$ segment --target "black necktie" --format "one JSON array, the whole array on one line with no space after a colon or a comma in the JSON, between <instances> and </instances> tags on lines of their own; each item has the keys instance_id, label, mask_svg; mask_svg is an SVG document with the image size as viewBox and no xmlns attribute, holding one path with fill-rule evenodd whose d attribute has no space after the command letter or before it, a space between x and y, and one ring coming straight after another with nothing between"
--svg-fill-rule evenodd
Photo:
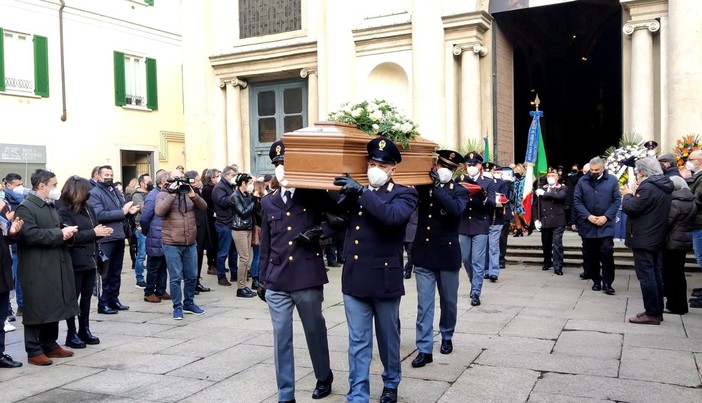
<instances>
[{"instance_id":1,"label":"black necktie","mask_svg":"<svg viewBox=\"0 0 702 403\"><path fill-rule=\"evenodd\" d=\"M286 206L290 206L291 204L292 194L290 190L286 190L284 194L286 198L285 202Z\"/></svg>"}]
</instances>

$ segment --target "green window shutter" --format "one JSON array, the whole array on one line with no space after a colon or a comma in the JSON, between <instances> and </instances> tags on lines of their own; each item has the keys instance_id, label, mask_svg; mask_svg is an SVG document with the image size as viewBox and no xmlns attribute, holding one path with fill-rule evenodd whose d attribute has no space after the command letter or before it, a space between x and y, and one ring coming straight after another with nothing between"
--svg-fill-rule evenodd
<instances>
[{"instance_id":1,"label":"green window shutter","mask_svg":"<svg viewBox=\"0 0 702 403\"><path fill-rule=\"evenodd\" d=\"M34 47L34 64L35 94L44 97L49 97L49 82L48 49L48 41L46 37L34 35L33 41Z\"/></svg>"},{"instance_id":2,"label":"green window shutter","mask_svg":"<svg viewBox=\"0 0 702 403\"><path fill-rule=\"evenodd\" d=\"M114 63L114 72L115 94L115 105L122 106L126 104L125 73L125 62L124 53L113 51Z\"/></svg>"},{"instance_id":3,"label":"green window shutter","mask_svg":"<svg viewBox=\"0 0 702 403\"><path fill-rule=\"evenodd\" d=\"M5 80L4 59L4 31L1 27L0 30L0 91L5 91Z\"/></svg>"},{"instance_id":4,"label":"green window shutter","mask_svg":"<svg viewBox=\"0 0 702 403\"><path fill-rule=\"evenodd\" d=\"M147 98L147 108L154 110L158 110L158 101L157 78L157 68L156 59L146 58L146 76Z\"/></svg>"},{"instance_id":5,"label":"green window shutter","mask_svg":"<svg viewBox=\"0 0 702 403\"><path fill-rule=\"evenodd\" d=\"M144 0L144 2L148 5L153 6L154 4L154 0Z\"/></svg>"}]
</instances>

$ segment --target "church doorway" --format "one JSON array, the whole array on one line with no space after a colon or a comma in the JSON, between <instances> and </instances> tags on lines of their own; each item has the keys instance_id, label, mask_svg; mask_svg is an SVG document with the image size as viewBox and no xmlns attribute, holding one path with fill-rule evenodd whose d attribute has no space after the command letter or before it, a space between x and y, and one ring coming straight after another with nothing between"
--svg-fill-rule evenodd
<instances>
[{"instance_id":1,"label":"church doorway","mask_svg":"<svg viewBox=\"0 0 702 403\"><path fill-rule=\"evenodd\" d=\"M523 162L526 151L527 135L531 119L529 112L535 109L533 103L537 93L541 101L540 108L544 113L541 123L548 164L554 167L562 164L567 171L574 162L581 166L595 156L602 155L607 148L617 145L622 135L622 55L621 7L618 0L585 0L574 2L565 2L548 6L517 9L494 14L496 25L512 49L512 94L499 93L501 76L497 77L498 101L509 95L513 104L514 162Z\"/></svg>"}]
</instances>

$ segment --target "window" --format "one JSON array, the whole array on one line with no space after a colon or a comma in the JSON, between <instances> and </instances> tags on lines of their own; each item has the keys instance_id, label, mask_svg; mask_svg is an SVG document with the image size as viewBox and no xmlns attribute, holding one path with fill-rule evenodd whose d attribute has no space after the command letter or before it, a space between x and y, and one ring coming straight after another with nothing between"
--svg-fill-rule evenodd
<instances>
[{"instance_id":1,"label":"window","mask_svg":"<svg viewBox=\"0 0 702 403\"><path fill-rule=\"evenodd\" d=\"M301 0L239 0L239 13L240 39L248 38L298 30L301 30Z\"/></svg>"},{"instance_id":2,"label":"window","mask_svg":"<svg viewBox=\"0 0 702 403\"><path fill-rule=\"evenodd\" d=\"M33 94L44 97L49 97L48 66L48 42L46 37L0 29L0 91L9 91L17 93Z\"/></svg>"},{"instance_id":3,"label":"window","mask_svg":"<svg viewBox=\"0 0 702 403\"><path fill-rule=\"evenodd\" d=\"M131 55L114 51L114 58L115 92L115 103L118 107L127 105L157 110L158 108L157 85L157 75L156 60L140 56Z\"/></svg>"}]
</instances>

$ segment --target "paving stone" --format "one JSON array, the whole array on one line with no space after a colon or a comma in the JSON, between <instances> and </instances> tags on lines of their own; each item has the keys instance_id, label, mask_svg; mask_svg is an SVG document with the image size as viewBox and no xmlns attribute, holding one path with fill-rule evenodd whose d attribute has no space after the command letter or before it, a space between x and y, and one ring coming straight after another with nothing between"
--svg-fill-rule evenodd
<instances>
[{"instance_id":1,"label":"paving stone","mask_svg":"<svg viewBox=\"0 0 702 403\"><path fill-rule=\"evenodd\" d=\"M619 322L612 322L585 320L568 320L565 326L564 330L574 331L577 330L594 331L607 333L626 334L646 334L657 335L661 337L667 337L671 336L680 337L685 337L684 329L677 326L667 325L666 321L659 325L643 325L627 323L623 321Z\"/></svg>"},{"instance_id":2,"label":"paving stone","mask_svg":"<svg viewBox=\"0 0 702 403\"><path fill-rule=\"evenodd\" d=\"M553 352L564 355L579 356L597 358L604 358L619 359L621 354L623 339L622 335L596 332L582 331L564 331L560 336L556 342Z\"/></svg>"},{"instance_id":3,"label":"paving stone","mask_svg":"<svg viewBox=\"0 0 702 403\"><path fill-rule=\"evenodd\" d=\"M532 403L591 403L612 402L609 400L599 399L595 399L580 397L575 397L558 394L545 393L537 392L532 392L529 396L527 402Z\"/></svg>"},{"instance_id":4,"label":"paving stone","mask_svg":"<svg viewBox=\"0 0 702 403\"><path fill-rule=\"evenodd\" d=\"M458 380L451 385L438 401L449 403L470 401L477 402L522 402L526 401L539 376L538 372L525 369L502 368L480 365L471 365L461 376Z\"/></svg>"},{"instance_id":5,"label":"paving stone","mask_svg":"<svg viewBox=\"0 0 702 403\"><path fill-rule=\"evenodd\" d=\"M523 351L539 353L550 353L555 345L554 341L544 339L497 335L484 335L478 334L456 333L452 340L455 350L459 351L464 348L515 351Z\"/></svg>"},{"instance_id":6,"label":"paving stone","mask_svg":"<svg viewBox=\"0 0 702 403\"><path fill-rule=\"evenodd\" d=\"M233 375L246 370L247 368L270 358L273 352L271 348L251 345L239 344L231 348L205 358L193 360L189 362L179 365L170 372L170 375L207 380L215 380L220 381L228 378ZM169 356L164 360L171 360L173 356Z\"/></svg>"},{"instance_id":7,"label":"paving stone","mask_svg":"<svg viewBox=\"0 0 702 403\"><path fill-rule=\"evenodd\" d=\"M699 339L684 337L671 337L673 336L661 337L656 335L644 334L626 334L624 337L624 347L640 347L664 350L675 350L693 352L702 352L702 343Z\"/></svg>"},{"instance_id":8,"label":"paving stone","mask_svg":"<svg viewBox=\"0 0 702 403\"><path fill-rule=\"evenodd\" d=\"M198 357L192 357L157 354L145 354L133 352L121 352L117 353L106 350L84 357L74 359L71 364L77 366L139 372L157 374L164 374L186 365L194 361L198 360Z\"/></svg>"},{"instance_id":9,"label":"paving stone","mask_svg":"<svg viewBox=\"0 0 702 403\"><path fill-rule=\"evenodd\" d=\"M702 386L693 354L688 352L669 350L658 350L646 348L632 347L625 347L622 353L620 371L620 378L624 378L673 384L685 386L696 387Z\"/></svg>"},{"instance_id":10,"label":"paving stone","mask_svg":"<svg viewBox=\"0 0 702 403\"><path fill-rule=\"evenodd\" d=\"M554 339L558 338L566 322L566 319L556 318L546 318L517 315L504 329L500 331L501 335L509 336L530 337L548 339Z\"/></svg>"},{"instance_id":11,"label":"paving stone","mask_svg":"<svg viewBox=\"0 0 702 403\"><path fill-rule=\"evenodd\" d=\"M57 359L53 365L45 367L29 366L25 360L24 367L17 369L4 369L0 372L15 372L22 373L19 376L8 379L10 382L0 384L2 391L0 399L4 402L14 402L50 391L71 382L89 377L102 371L101 369L76 366L61 364Z\"/></svg>"},{"instance_id":12,"label":"paving stone","mask_svg":"<svg viewBox=\"0 0 702 403\"><path fill-rule=\"evenodd\" d=\"M615 359L606 359L585 357L581 357L559 354L549 354L500 350L486 350L475 360L479 364L499 367L522 368L546 372L554 372L574 374L596 375L616 377L618 373L619 361Z\"/></svg>"}]
</instances>

